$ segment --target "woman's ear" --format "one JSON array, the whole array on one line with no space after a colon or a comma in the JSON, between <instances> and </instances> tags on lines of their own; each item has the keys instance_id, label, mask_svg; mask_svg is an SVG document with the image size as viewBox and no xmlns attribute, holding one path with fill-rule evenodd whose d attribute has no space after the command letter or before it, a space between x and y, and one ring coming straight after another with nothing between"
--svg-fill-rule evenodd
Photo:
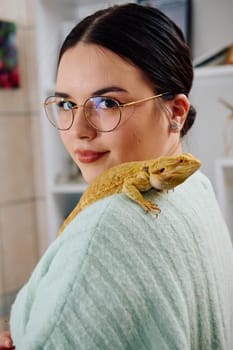
<instances>
[{"instance_id":1,"label":"woman's ear","mask_svg":"<svg viewBox=\"0 0 233 350\"><path fill-rule=\"evenodd\" d=\"M174 99L170 101L170 110L171 112L169 116L170 127L170 131L173 132L180 132L185 122L190 107L190 103L186 95L182 94L177 94L174 98Z\"/></svg>"}]
</instances>

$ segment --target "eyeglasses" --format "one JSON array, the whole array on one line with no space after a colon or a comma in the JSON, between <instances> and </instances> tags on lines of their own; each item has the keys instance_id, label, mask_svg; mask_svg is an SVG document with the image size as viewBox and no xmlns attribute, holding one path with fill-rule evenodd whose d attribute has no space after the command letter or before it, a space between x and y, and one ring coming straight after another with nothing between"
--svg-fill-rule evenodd
<instances>
[{"instance_id":1,"label":"eyeglasses","mask_svg":"<svg viewBox=\"0 0 233 350\"><path fill-rule=\"evenodd\" d=\"M60 130L68 130L72 127L74 120L75 115L75 111L79 108L83 108L85 117L90 126L96 130L100 132L109 132L115 130L120 123L122 114L122 108L131 106L167 95L167 92L153 96L128 103L122 104L117 100L113 98L105 96L95 96L89 97L82 106L73 102L64 97L52 96L47 97L44 103L45 111L48 119L54 127Z\"/></svg>"}]
</instances>

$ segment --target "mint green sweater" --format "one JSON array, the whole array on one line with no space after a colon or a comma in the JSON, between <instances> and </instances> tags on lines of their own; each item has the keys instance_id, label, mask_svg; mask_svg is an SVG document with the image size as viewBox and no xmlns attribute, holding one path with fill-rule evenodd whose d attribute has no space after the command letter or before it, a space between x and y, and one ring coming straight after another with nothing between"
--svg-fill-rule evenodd
<instances>
[{"instance_id":1,"label":"mint green sweater","mask_svg":"<svg viewBox=\"0 0 233 350\"><path fill-rule=\"evenodd\" d=\"M28 282L19 293L13 306L10 323L12 335L17 350L66 350L77 349L88 350L166 350L196 350L233 350L233 252L230 238L217 204L211 185L204 175L198 172L172 192L156 195L156 201L162 210L157 219L120 193L95 203L81 212L71 223L60 237L49 248L37 266ZM152 190L146 197L154 198Z\"/></svg>"}]
</instances>

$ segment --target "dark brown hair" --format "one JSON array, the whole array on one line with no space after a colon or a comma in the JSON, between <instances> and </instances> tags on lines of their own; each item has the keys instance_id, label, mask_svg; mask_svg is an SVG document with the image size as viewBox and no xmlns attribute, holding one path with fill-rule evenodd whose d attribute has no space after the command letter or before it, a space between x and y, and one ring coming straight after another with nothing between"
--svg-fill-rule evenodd
<instances>
[{"instance_id":1,"label":"dark brown hair","mask_svg":"<svg viewBox=\"0 0 233 350\"><path fill-rule=\"evenodd\" d=\"M149 80L157 93L170 92L164 98L170 98L179 93L184 93L188 96L192 86L193 76L193 68L191 58L190 50L185 41L182 31L174 22L158 9L146 6L130 3L125 5L115 6L99 11L85 18L73 28L66 38L61 48L59 56L59 62L65 51L76 45L80 41L99 45L108 49L131 62L143 72L145 77ZM185 123L181 132L181 136L184 136L191 127L195 119L196 113L195 109L191 106Z\"/></svg>"}]
</instances>

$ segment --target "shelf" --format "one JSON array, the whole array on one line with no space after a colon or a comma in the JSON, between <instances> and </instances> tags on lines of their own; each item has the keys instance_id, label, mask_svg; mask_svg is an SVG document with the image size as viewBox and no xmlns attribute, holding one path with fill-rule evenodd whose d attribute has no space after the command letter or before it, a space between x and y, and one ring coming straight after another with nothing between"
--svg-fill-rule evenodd
<instances>
[{"instance_id":1,"label":"shelf","mask_svg":"<svg viewBox=\"0 0 233 350\"><path fill-rule=\"evenodd\" d=\"M233 157L229 157L227 158L222 158L216 159L216 164L217 166L226 167L232 167L233 169Z\"/></svg>"},{"instance_id":2,"label":"shelf","mask_svg":"<svg viewBox=\"0 0 233 350\"><path fill-rule=\"evenodd\" d=\"M70 184L72 183L53 185L52 189L52 193L57 194L64 194L81 193L85 191L88 185L84 182L79 182L81 183Z\"/></svg>"}]
</instances>

